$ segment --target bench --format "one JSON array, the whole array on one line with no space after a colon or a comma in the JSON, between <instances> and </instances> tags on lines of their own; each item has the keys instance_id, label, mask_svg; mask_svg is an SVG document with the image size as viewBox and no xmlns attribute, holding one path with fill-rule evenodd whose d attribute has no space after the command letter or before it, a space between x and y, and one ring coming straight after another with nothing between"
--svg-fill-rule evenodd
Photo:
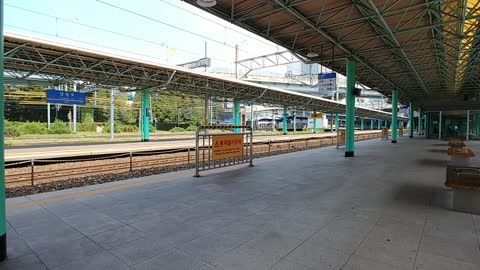
<instances>
[{"instance_id":1,"label":"bench","mask_svg":"<svg viewBox=\"0 0 480 270\"><path fill-rule=\"evenodd\" d=\"M462 148L466 146L464 142L462 141L450 141L448 144L449 147L458 148Z\"/></svg>"},{"instance_id":2,"label":"bench","mask_svg":"<svg viewBox=\"0 0 480 270\"><path fill-rule=\"evenodd\" d=\"M476 156L470 148L456 147L450 147L448 150L448 155L454 157L459 157L468 158Z\"/></svg>"},{"instance_id":3,"label":"bench","mask_svg":"<svg viewBox=\"0 0 480 270\"><path fill-rule=\"evenodd\" d=\"M480 214L480 161L468 159L459 159L450 161L447 166L446 179L445 185L453 189L453 203L452 208L457 211Z\"/></svg>"}]
</instances>

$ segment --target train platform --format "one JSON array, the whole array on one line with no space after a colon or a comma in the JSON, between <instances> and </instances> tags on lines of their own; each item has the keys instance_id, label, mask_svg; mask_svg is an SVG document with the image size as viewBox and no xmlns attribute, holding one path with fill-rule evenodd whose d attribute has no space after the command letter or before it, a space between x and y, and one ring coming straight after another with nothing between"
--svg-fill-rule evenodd
<instances>
[{"instance_id":1,"label":"train platform","mask_svg":"<svg viewBox=\"0 0 480 270\"><path fill-rule=\"evenodd\" d=\"M480 268L480 216L448 210L452 192L444 186L447 143L419 138L400 137L397 144L379 140L369 140L356 143L355 158L345 158L343 149L328 147L257 159L254 167L237 166L206 172L201 178L194 178L192 170L16 198L7 200L7 231L9 259L0 264L0 269L30 270L41 269L111 269L256 270L369 269L423 269L448 270L452 269L475 270ZM467 146L477 149L479 145L468 141Z\"/></svg>"},{"instance_id":2,"label":"train platform","mask_svg":"<svg viewBox=\"0 0 480 270\"><path fill-rule=\"evenodd\" d=\"M5 148L5 161L8 162L22 161L36 159L54 159L92 156L120 154L132 152L155 151L163 151L179 149L194 148L195 144L194 135L188 139L183 136L177 140L173 139L166 141L134 142L114 143L92 144L75 144L55 146L33 147L27 147ZM272 141L279 141L312 138L319 138L336 136L336 132L324 132L326 133L308 134L269 135L254 136L254 142L257 143ZM366 131L355 131L356 134L378 133L381 130L368 130Z\"/></svg>"}]
</instances>

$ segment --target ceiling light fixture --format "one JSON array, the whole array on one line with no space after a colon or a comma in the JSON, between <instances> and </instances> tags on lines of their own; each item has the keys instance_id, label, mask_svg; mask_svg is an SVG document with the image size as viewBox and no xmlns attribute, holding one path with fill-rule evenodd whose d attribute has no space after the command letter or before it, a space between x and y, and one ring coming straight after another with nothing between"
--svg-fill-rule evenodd
<instances>
[{"instance_id":1,"label":"ceiling light fixture","mask_svg":"<svg viewBox=\"0 0 480 270\"><path fill-rule=\"evenodd\" d=\"M215 0L197 0L196 3L200 6L206 8L212 7L216 5L217 3L217 1Z\"/></svg>"},{"instance_id":2,"label":"ceiling light fixture","mask_svg":"<svg viewBox=\"0 0 480 270\"><path fill-rule=\"evenodd\" d=\"M307 57L310 58L317 57L318 55L318 53L310 51L311 52L307 53Z\"/></svg>"}]
</instances>

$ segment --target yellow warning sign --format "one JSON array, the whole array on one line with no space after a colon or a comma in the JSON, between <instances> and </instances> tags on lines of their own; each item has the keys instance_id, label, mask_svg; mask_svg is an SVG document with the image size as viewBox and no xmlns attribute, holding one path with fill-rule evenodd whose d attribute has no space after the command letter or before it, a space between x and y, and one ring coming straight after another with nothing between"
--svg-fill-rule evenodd
<instances>
[{"instance_id":1,"label":"yellow warning sign","mask_svg":"<svg viewBox=\"0 0 480 270\"><path fill-rule=\"evenodd\" d=\"M212 159L215 160L230 158L241 157L243 154L243 135L212 135Z\"/></svg>"},{"instance_id":2,"label":"yellow warning sign","mask_svg":"<svg viewBox=\"0 0 480 270\"><path fill-rule=\"evenodd\" d=\"M312 113L311 116L311 118L323 118L323 114L321 113Z\"/></svg>"},{"instance_id":3,"label":"yellow warning sign","mask_svg":"<svg viewBox=\"0 0 480 270\"><path fill-rule=\"evenodd\" d=\"M341 145L345 144L346 136L346 130L342 130L344 129L340 130L339 143Z\"/></svg>"}]
</instances>

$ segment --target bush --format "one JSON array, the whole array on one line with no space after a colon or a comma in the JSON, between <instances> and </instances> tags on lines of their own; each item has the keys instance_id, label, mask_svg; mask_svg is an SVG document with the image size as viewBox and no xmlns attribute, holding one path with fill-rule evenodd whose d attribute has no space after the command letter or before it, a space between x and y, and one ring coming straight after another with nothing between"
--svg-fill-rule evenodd
<instances>
[{"instance_id":1,"label":"bush","mask_svg":"<svg viewBox=\"0 0 480 270\"><path fill-rule=\"evenodd\" d=\"M51 128L48 131L49 134L70 134L71 132L71 130L68 123L60 121L56 121L51 124Z\"/></svg>"},{"instance_id":2,"label":"bush","mask_svg":"<svg viewBox=\"0 0 480 270\"><path fill-rule=\"evenodd\" d=\"M116 121L114 123L114 133L119 133L121 132L120 123ZM104 122L104 127L103 132L110 133L110 122L106 122L105 124Z\"/></svg>"},{"instance_id":3,"label":"bush","mask_svg":"<svg viewBox=\"0 0 480 270\"><path fill-rule=\"evenodd\" d=\"M175 127L171 129L170 128L169 132L176 133L181 132L185 132L185 129L180 127Z\"/></svg>"},{"instance_id":4,"label":"bush","mask_svg":"<svg viewBox=\"0 0 480 270\"><path fill-rule=\"evenodd\" d=\"M40 134L46 134L48 133L48 129L46 125L46 124L38 122L26 122L19 126L20 131L22 135L25 134L35 134L33 135Z\"/></svg>"},{"instance_id":5,"label":"bush","mask_svg":"<svg viewBox=\"0 0 480 270\"><path fill-rule=\"evenodd\" d=\"M96 128L97 124L96 123L89 121L91 122L85 122L77 123L77 132L96 132Z\"/></svg>"},{"instance_id":6,"label":"bush","mask_svg":"<svg viewBox=\"0 0 480 270\"><path fill-rule=\"evenodd\" d=\"M17 137L21 135L22 135L20 128L20 124L18 123L7 121L4 122L5 127L4 125L5 131L4 129L5 136L10 137Z\"/></svg>"},{"instance_id":7,"label":"bush","mask_svg":"<svg viewBox=\"0 0 480 270\"><path fill-rule=\"evenodd\" d=\"M197 127L198 126L192 125L190 125L184 130L189 131L195 131Z\"/></svg>"},{"instance_id":8,"label":"bush","mask_svg":"<svg viewBox=\"0 0 480 270\"><path fill-rule=\"evenodd\" d=\"M121 125L119 128L121 132L134 132L138 131L138 127L135 125Z\"/></svg>"}]
</instances>

